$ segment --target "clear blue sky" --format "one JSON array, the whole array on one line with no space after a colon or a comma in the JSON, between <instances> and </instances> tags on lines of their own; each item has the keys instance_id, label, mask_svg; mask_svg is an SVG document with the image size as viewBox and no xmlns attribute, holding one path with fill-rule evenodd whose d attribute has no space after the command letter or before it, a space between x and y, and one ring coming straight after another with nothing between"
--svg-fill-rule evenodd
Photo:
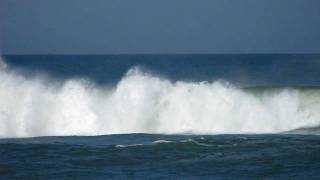
<instances>
[{"instance_id":1,"label":"clear blue sky","mask_svg":"<svg viewBox=\"0 0 320 180\"><path fill-rule=\"evenodd\" d=\"M0 0L0 45L1 53L10 54L54 53L59 54L77 54L81 53L88 54L129 53L320 53L320 0Z\"/></svg>"}]
</instances>

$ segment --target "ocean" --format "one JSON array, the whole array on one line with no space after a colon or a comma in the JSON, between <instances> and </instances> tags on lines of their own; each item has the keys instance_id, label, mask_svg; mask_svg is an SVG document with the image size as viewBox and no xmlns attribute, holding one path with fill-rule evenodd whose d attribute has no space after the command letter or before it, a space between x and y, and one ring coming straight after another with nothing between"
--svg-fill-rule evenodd
<instances>
[{"instance_id":1,"label":"ocean","mask_svg":"<svg viewBox=\"0 0 320 180\"><path fill-rule=\"evenodd\" d=\"M231 54L212 55L208 54L144 55L4 55L0 61L0 179L320 179L320 54Z\"/></svg>"}]
</instances>

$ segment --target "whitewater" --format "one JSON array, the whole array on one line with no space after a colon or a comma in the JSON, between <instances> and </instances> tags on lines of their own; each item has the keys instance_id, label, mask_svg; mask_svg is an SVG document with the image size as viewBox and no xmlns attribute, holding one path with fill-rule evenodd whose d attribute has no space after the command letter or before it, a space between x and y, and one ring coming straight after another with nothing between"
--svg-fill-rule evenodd
<instances>
[{"instance_id":1,"label":"whitewater","mask_svg":"<svg viewBox=\"0 0 320 180\"><path fill-rule=\"evenodd\" d=\"M81 78L61 81L55 80L39 75L27 78L21 73L6 65L4 61L0 61L0 137L66 136L73 135L96 135L138 133L173 134L241 134L280 133L303 128L317 128L320 124L320 89L309 89L285 88L255 90L245 89L221 81L209 82L198 82L174 81L142 71L137 68L131 68L125 76L114 86L103 86Z\"/></svg>"}]
</instances>

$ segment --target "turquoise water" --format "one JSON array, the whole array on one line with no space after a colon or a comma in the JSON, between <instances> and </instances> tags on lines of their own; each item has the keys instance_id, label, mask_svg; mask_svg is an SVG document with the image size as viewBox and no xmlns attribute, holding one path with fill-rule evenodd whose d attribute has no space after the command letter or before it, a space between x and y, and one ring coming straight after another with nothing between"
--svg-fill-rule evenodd
<instances>
[{"instance_id":1,"label":"turquoise water","mask_svg":"<svg viewBox=\"0 0 320 180\"><path fill-rule=\"evenodd\" d=\"M0 179L196 179L319 179L320 123L320 55L288 55L6 55L0 67Z\"/></svg>"}]
</instances>

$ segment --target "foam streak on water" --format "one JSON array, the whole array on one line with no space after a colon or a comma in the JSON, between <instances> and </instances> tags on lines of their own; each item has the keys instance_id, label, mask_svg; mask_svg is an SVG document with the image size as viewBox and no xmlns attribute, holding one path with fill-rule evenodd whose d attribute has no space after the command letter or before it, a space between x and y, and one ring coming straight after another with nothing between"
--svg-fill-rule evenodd
<instances>
[{"instance_id":1,"label":"foam streak on water","mask_svg":"<svg viewBox=\"0 0 320 180\"><path fill-rule=\"evenodd\" d=\"M121 133L184 133L207 134L234 133L277 133L305 127L317 127L320 123L320 116L319 112L320 106L320 91L303 91L292 89L284 89L277 91L256 94L219 82L207 83L185 82L174 82L144 73L136 69L131 69L115 87L101 87L84 80L71 79L61 83L53 83L43 79L37 78L28 79L19 74L7 69L4 63L0 63L2 68L0 68L0 137L7 137L45 136L62 135L95 135Z\"/></svg>"}]
</instances>

